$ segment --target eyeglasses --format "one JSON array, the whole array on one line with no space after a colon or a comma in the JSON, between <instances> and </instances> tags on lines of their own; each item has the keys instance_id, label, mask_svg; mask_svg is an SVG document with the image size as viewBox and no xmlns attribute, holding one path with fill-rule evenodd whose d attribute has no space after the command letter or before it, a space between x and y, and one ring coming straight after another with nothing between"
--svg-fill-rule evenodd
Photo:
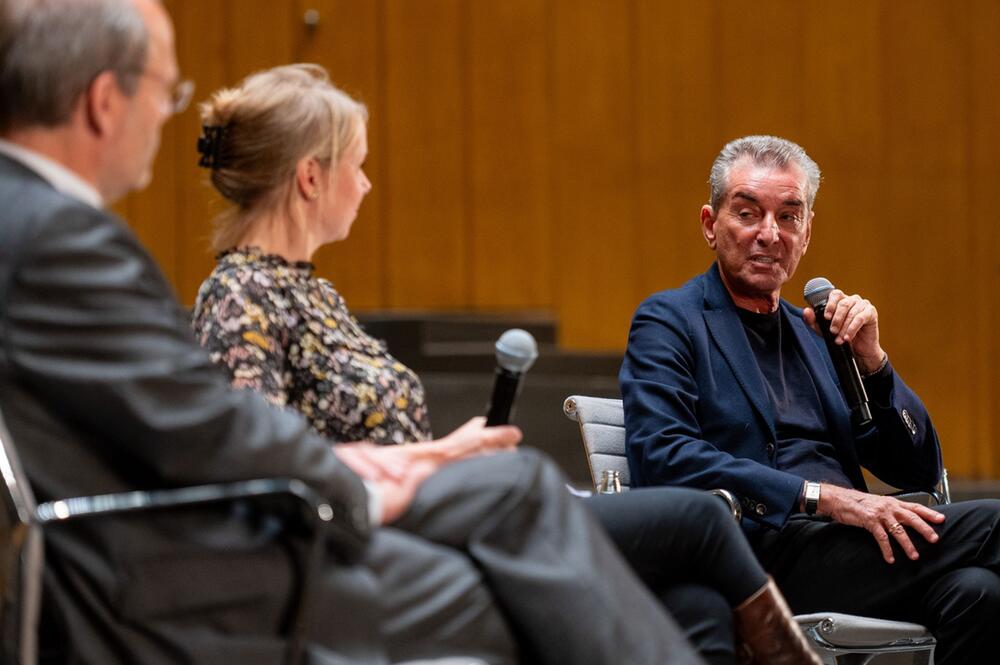
<instances>
[{"instance_id":1,"label":"eyeglasses","mask_svg":"<svg viewBox=\"0 0 1000 665\"><path fill-rule=\"evenodd\" d=\"M193 81L187 79L173 82L157 72L145 71L135 72L141 77L150 77L161 83L167 90L169 98L169 109L172 114L180 114L188 107L193 96L195 85Z\"/></svg>"},{"instance_id":2,"label":"eyeglasses","mask_svg":"<svg viewBox=\"0 0 1000 665\"><path fill-rule=\"evenodd\" d=\"M195 84L192 80L184 79L176 83L170 91L171 109L173 114L180 114L188 107L193 96L195 88Z\"/></svg>"},{"instance_id":3,"label":"eyeglasses","mask_svg":"<svg viewBox=\"0 0 1000 665\"><path fill-rule=\"evenodd\" d=\"M188 107L193 96L195 85L192 80L186 79L178 81L172 84L161 75L150 72L143 72L143 76L147 75L158 80L164 85L169 87L168 91L170 108L172 114L180 114Z\"/></svg>"}]
</instances>

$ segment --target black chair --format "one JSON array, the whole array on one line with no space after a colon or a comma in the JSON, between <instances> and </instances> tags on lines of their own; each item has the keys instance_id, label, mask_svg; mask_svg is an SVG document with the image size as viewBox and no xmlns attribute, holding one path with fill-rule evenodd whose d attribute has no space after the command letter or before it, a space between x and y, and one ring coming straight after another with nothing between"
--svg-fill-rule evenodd
<instances>
[{"instance_id":1,"label":"black chair","mask_svg":"<svg viewBox=\"0 0 1000 665\"><path fill-rule=\"evenodd\" d=\"M255 505L273 512L279 503L284 512L293 511L297 532L305 532L305 546L295 548L301 573L297 596L292 602L287 631L282 637L287 645L284 663L301 663L305 648L304 631L310 584L324 554L323 526L333 518L333 509L306 485L296 479L265 479L152 491L138 491L72 498L37 504L21 465L10 435L0 413L0 474L3 480L0 517L0 600L0 665L36 665L38 653L38 635L44 561L44 542L46 530L60 524L103 519L120 515L236 503Z\"/></svg>"}]
</instances>

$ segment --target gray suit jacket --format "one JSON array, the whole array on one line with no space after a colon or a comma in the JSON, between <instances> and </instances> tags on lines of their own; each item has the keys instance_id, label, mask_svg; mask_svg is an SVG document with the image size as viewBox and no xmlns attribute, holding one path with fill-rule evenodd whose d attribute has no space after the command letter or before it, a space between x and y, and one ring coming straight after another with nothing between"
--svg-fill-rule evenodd
<instances>
[{"instance_id":1,"label":"gray suit jacket","mask_svg":"<svg viewBox=\"0 0 1000 665\"><path fill-rule=\"evenodd\" d=\"M231 391L225 378L193 340L186 317L152 259L121 220L62 195L19 163L0 157L0 405L38 500L138 489L147 489L265 477L299 477L329 499L364 540L369 532L365 489L357 476L337 461L326 441L311 434L300 417L269 407L255 394ZM286 600L297 579L287 553L276 541L270 524L205 511L158 521L133 517L110 524L59 527L47 533L43 651L66 643L54 633L69 634L76 663L145 662L275 662L282 645L266 639L286 617ZM206 545L217 554L205 556Z\"/></svg>"}]
</instances>

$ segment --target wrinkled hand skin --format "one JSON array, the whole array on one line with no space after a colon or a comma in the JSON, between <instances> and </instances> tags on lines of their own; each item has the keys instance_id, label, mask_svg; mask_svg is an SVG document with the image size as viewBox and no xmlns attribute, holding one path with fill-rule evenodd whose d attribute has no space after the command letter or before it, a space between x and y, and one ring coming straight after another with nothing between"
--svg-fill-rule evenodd
<instances>
[{"instance_id":1,"label":"wrinkled hand skin","mask_svg":"<svg viewBox=\"0 0 1000 665\"><path fill-rule=\"evenodd\" d=\"M818 513L830 517L837 522L866 529L873 535L885 561L890 564L896 562L891 547L892 537L898 542L909 559L915 560L920 557L906 529L910 529L930 543L938 542L938 536L931 525L941 523L946 519L943 514L920 504L900 501L893 497L876 495L822 483Z\"/></svg>"},{"instance_id":2,"label":"wrinkled hand skin","mask_svg":"<svg viewBox=\"0 0 1000 665\"><path fill-rule=\"evenodd\" d=\"M823 316L830 322L830 330L836 337L836 343L841 344L847 343L851 347L862 374L869 374L877 370L886 354L879 343L878 312L871 302L856 294L849 296L837 288L829 293ZM819 334L814 309L806 307L803 312L803 320Z\"/></svg>"},{"instance_id":3,"label":"wrinkled hand skin","mask_svg":"<svg viewBox=\"0 0 1000 665\"><path fill-rule=\"evenodd\" d=\"M485 427L485 418L477 416L441 439L424 443L381 446L366 442L339 444L334 446L335 453L341 460L363 479L378 486L381 495L383 524L391 523L406 511L423 481L445 465L469 457L515 449L522 437L521 431L513 426Z\"/></svg>"}]
</instances>

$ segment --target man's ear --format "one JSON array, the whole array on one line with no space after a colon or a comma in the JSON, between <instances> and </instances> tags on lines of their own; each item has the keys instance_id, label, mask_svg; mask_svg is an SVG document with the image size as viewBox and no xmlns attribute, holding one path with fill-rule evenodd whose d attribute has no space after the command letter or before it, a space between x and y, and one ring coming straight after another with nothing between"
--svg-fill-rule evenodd
<instances>
[{"instance_id":1,"label":"man's ear","mask_svg":"<svg viewBox=\"0 0 1000 665\"><path fill-rule=\"evenodd\" d=\"M716 247L716 236L714 228L716 219L711 205L706 204L702 207L700 217L701 229L704 237L710 248L714 250Z\"/></svg>"},{"instance_id":2,"label":"man's ear","mask_svg":"<svg viewBox=\"0 0 1000 665\"><path fill-rule=\"evenodd\" d=\"M105 137L112 133L113 129L120 123L120 116L125 96L119 87L115 74L109 71L103 71L95 77L83 94L82 101L85 120L88 128L98 136Z\"/></svg>"}]
</instances>

